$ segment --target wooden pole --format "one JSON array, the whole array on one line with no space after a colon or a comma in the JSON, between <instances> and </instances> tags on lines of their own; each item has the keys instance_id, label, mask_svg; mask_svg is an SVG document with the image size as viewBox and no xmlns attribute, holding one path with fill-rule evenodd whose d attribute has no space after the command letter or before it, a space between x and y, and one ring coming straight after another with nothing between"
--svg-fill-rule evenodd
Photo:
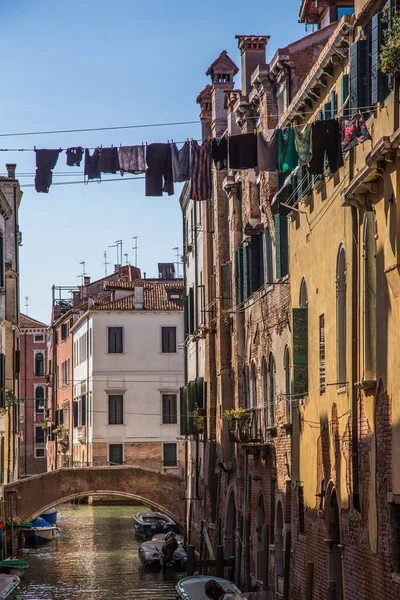
<instances>
[{"instance_id":1,"label":"wooden pole","mask_svg":"<svg viewBox=\"0 0 400 600\"><path fill-rule=\"evenodd\" d=\"M216 576L222 578L224 578L224 549L222 545L218 545L216 549Z\"/></svg>"},{"instance_id":2,"label":"wooden pole","mask_svg":"<svg viewBox=\"0 0 400 600\"><path fill-rule=\"evenodd\" d=\"M290 569L291 547L291 532L289 529L286 533L285 548L285 553L284 576L284 583L283 600L289 600L290 573Z\"/></svg>"},{"instance_id":3,"label":"wooden pole","mask_svg":"<svg viewBox=\"0 0 400 600\"><path fill-rule=\"evenodd\" d=\"M263 527L263 541L264 555L265 561L264 561L263 584L263 589L266 593L269 588L269 538L270 534L269 529L269 525L265 524Z\"/></svg>"},{"instance_id":4,"label":"wooden pole","mask_svg":"<svg viewBox=\"0 0 400 600\"><path fill-rule=\"evenodd\" d=\"M306 583L305 600L312 600L313 590L314 563L312 562L307 562L306 569Z\"/></svg>"},{"instance_id":5,"label":"wooden pole","mask_svg":"<svg viewBox=\"0 0 400 600\"><path fill-rule=\"evenodd\" d=\"M188 545L187 548L187 576L193 576L195 572L195 549L194 545Z\"/></svg>"}]
</instances>

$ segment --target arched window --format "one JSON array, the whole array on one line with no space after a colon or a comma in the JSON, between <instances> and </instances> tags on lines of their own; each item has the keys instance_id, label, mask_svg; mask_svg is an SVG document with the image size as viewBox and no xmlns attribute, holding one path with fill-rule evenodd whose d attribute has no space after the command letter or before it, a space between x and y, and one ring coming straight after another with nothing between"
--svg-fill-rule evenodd
<instances>
[{"instance_id":1,"label":"arched window","mask_svg":"<svg viewBox=\"0 0 400 600\"><path fill-rule=\"evenodd\" d=\"M292 400L291 396L292 392L291 377L292 379L291 371L290 354L289 347L286 345L284 353L284 362L285 384L286 411L286 417L287 423L292 423Z\"/></svg>"},{"instance_id":2,"label":"arched window","mask_svg":"<svg viewBox=\"0 0 400 600\"><path fill-rule=\"evenodd\" d=\"M337 259L336 278L337 326L337 380L339 384L339 387L344 387L347 375L346 370L346 263L345 250L343 244L339 249Z\"/></svg>"},{"instance_id":3,"label":"arched window","mask_svg":"<svg viewBox=\"0 0 400 600\"><path fill-rule=\"evenodd\" d=\"M263 394L262 398L263 400L264 424L265 430L268 426L268 405L269 401L268 396L268 368L266 359L263 356L262 363L262 386Z\"/></svg>"},{"instance_id":4,"label":"arched window","mask_svg":"<svg viewBox=\"0 0 400 600\"><path fill-rule=\"evenodd\" d=\"M44 411L44 397L45 399L44 391L44 387L42 386L38 386L35 390L35 412L38 413L43 413Z\"/></svg>"},{"instance_id":5,"label":"arched window","mask_svg":"<svg viewBox=\"0 0 400 600\"><path fill-rule=\"evenodd\" d=\"M293 321L293 392L299 399L301 395L307 396L308 390L308 296L305 278L303 278L301 282L299 296L299 308L292 308Z\"/></svg>"},{"instance_id":6,"label":"arched window","mask_svg":"<svg viewBox=\"0 0 400 600\"><path fill-rule=\"evenodd\" d=\"M256 408L258 404L257 393L257 372L256 367L254 362L253 361L251 368L251 396L250 401L251 399L251 407Z\"/></svg>"},{"instance_id":7,"label":"arched window","mask_svg":"<svg viewBox=\"0 0 400 600\"><path fill-rule=\"evenodd\" d=\"M42 352L39 352L35 354L35 376L39 377L43 377L44 375L44 356Z\"/></svg>"},{"instance_id":8,"label":"arched window","mask_svg":"<svg viewBox=\"0 0 400 600\"><path fill-rule=\"evenodd\" d=\"M248 365L245 365L243 372L243 400L244 408L250 408L251 404L250 391L250 376L249 369Z\"/></svg>"},{"instance_id":9,"label":"arched window","mask_svg":"<svg viewBox=\"0 0 400 600\"><path fill-rule=\"evenodd\" d=\"M269 359L269 413L269 423L271 427L276 426L276 367L275 360L271 352Z\"/></svg>"},{"instance_id":10,"label":"arched window","mask_svg":"<svg viewBox=\"0 0 400 600\"><path fill-rule=\"evenodd\" d=\"M375 228L375 215L372 211L368 211L364 214L363 231L364 269L364 312L363 336L364 340L364 371L363 380L376 380L376 251Z\"/></svg>"}]
</instances>

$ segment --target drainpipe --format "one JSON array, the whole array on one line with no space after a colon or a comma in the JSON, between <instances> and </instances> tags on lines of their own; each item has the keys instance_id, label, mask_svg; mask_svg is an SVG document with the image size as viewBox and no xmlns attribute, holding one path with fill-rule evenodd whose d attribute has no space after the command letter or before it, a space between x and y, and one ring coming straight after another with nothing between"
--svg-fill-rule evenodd
<instances>
[{"instance_id":1,"label":"drainpipe","mask_svg":"<svg viewBox=\"0 0 400 600\"><path fill-rule=\"evenodd\" d=\"M188 440L186 435L185 444L185 488L184 511L185 516L184 523L184 544L186 548L188 539L188 444ZM187 385L188 369L188 357L187 346L184 342L184 384ZM183 265L184 291L186 291L186 285L187 281L186 272L186 263L184 260ZM182 218L183 227L182 225L183 237L183 250L185 247L185 218L183 213Z\"/></svg>"},{"instance_id":2,"label":"drainpipe","mask_svg":"<svg viewBox=\"0 0 400 600\"><path fill-rule=\"evenodd\" d=\"M24 442L25 446L24 467L25 473L25 477L27 474L27 438L26 440L27 434L27 412L28 408L27 401L28 403L27 392L27 345L26 347L27 341L27 330L25 330L24 337L24 372L25 376L24 383L25 410L25 421L24 425L25 437ZM35 401L33 398L33 405L35 410ZM35 439L34 442L35 444Z\"/></svg>"},{"instance_id":3,"label":"drainpipe","mask_svg":"<svg viewBox=\"0 0 400 600\"><path fill-rule=\"evenodd\" d=\"M73 434L73 430L74 426L73 423L74 415L73 417L74 401L74 348L73 333L71 342L72 346L71 357L72 364L71 387L71 397L69 411L68 410L69 417L69 421L68 425L69 429L69 445L71 461L72 464L69 466L74 467L74 453Z\"/></svg>"},{"instance_id":4,"label":"drainpipe","mask_svg":"<svg viewBox=\"0 0 400 600\"><path fill-rule=\"evenodd\" d=\"M358 217L357 209L351 205L352 229L352 367L351 390L352 416L352 437L351 441L352 455L353 487L353 505L356 510L360 511L359 484L359 470L358 417L358 403L356 383L358 380L358 346L359 342L358 327L359 296L358 291L358 278L359 240Z\"/></svg>"},{"instance_id":5,"label":"drainpipe","mask_svg":"<svg viewBox=\"0 0 400 600\"><path fill-rule=\"evenodd\" d=\"M86 451L87 449L86 456L86 466L89 467L89 460L88 462L89 454L89 409L89 369L89 314L87 317L87 374L86 397Z\"/></svg>"},{"instance_id":6,"label":"drainpipe","mask_svg":"<svg viewBox=\"0 0 400 600\"><path fill-rule=\"evenodd\" d=\"M197 205L196 201L193 201L194 209L194 224L195 230L192 234L194 238L195 276L195 296L194 300L196 309L195 314L196 319L195 322L196 330L199 324L198 315L198 261L197 250L198 246L197 241ZM198 438L196 435L195 446L196 457L195 466L195 496L197 500L199 497L199 478L198 469L199 457L198 459L199 451L199 443ZM198 347L196 341L196 350L195 354L196 360L196 380L199 375L199 368Z\"/></svg>"}]
</instances>

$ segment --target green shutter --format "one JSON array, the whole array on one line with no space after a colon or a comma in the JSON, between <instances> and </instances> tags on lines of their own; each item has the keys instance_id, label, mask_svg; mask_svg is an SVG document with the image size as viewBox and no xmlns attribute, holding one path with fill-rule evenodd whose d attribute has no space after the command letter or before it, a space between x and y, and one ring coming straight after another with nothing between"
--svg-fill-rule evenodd
<instances>
[{"instance_id":1,"label":"green shutter","mask_svg":"<svg viewBox=\"0 0 400 600\"><path fill-rule=\"evenodd\" d=\"M275 224L276 252L276 276L278 279L288 274L288 228L287 215L278 214L274 216Z\"/></svg>"},{"instance_id":2,"label":"green shutter","mask_svg":"<svg viewBox=\"0 0 400 600\"><path fill-rule=\"evenodd\" d=\"M196 410L197 398L197 390L196 381L190 381L188 384L188 398L187 402L188 424L188 434L196 434L196 429L194 425L195 421L193 414Z\"/></svg>"},{"instance_id":3,"label":"green shutter","mask_svg":"<svg viewBox=\"0 0 400 600\"><path fill-rule=\"evenodd\" d=\"M366 71L367 51L366 40L360 40L350 45L350 106L355 113L360 107L364 107L368 104L367 99L367 92L366 79L367 75Z\"/></svg>"},{"instance_id":4,"label":"green shutter","mask_svg":"<svg viewBox=\"0 0 400 600\"><path fill-rule=\"evenodd\" d=\"M194 290L191 286L191 288L189 288L188 303L189 312L189 319L188 323L189 327L189 334L193 334L195 329L195 322L194 301Z\"/></svg>"},{"instance_id":5,"label":"green shutter","mask_svg":"<svg viewBox=\"0 0 400 600\"><path fill-rule=\"evenodd\" d=\"M292 310L293 316L293 372L294 394L306 394L308 391L308 308L295 308Z\"/></svg>"},{"instance_id":6,"label":"green shutter","mask_svg":"<svg viewBox=\"0 0 400 600\"><path fill-rule=\"evenodd\" d=\"M265 243L266 249L265 247L266 259L266 270L267 282L266 280L267 285L272 284L274 280L273 269L273 262L272 239L269 227L265 231Z\"/></svg>"},{"instance_id":7,"label":"green shutter","mask_svg":"<svg viewBox=\"0 0 400 600\"><path fill-rule=\"evenodd\" d=\"M262 232L259 239L259 278L260 276L259 287L265 286L264 285L265 280L264 271L264 233L266 232Z\"/></svg>"},{"instance_id":8,"label":"green shutter","mask_svg":"<svg viewBox=\"0 0 400 600\"><path fill-rule=\"evenodd\" d=\"M335 117L337 113L337 96L335 91L332 91L330 95L330 100L331 114L331 118L335 118Z\"/></svg>"},{"instance_id":9,"label":"green shutter","mask_svg":"<svg viewBox=\"0 0 400 600\"><path fill-rule=\"evenodd\" d=\"M188 389L186 386L180 388L180 435L188 435L188 426L187 411Z\"/></svg>"},{"instance_id":10,"label":"green shutter","mask_svg":"<svg viewBox=\"0 0 400 600\"><path fill-rule=\"evenodd\" d=\"M370 27L371 41L371 80L370 84L371 94L371 105L384 101L389 92L388 81L388 77L382 73L379 67L379 57L381 48L383 41L383 33L387 25L383 22L381 13L377 13L372 18Z\"/></svg>"},{"instance_id":11,"label":"green shutter","mask_svg":"<svg viewBox=\"0 0 400 600\"><path fill-rule=\"evenodd\" d=\"M242 304L243 300L244 300L243 295L243 248L239 248L236 252L236 294L237 304Z\"/></svg>"},{"instance_id":12,"label":"green shutter","mask_svg":"<svg viewBox=\"0 0 400 600\"><path fill-rule=\"evenodd\" d=\"M349 76L345 73L341 78L341 107L344 107L343 106L347 100L349 95ZM347 105L345 110L349 108Z\"/></svg>"},{"instance_id":13,"label":"green shutter","mask_svg":"<svg viewBox=\"0 0 400 600\"><path fill-rule=\"evenodd\" d=\"M189 333L189 297L190 296L186 295L184 301L184 330L185 338Z\"/></svg>"},{"instance_id":14,"label":"green shutter","mask_svg":"<svg viewBox=\"0 0 400 600\"><path fill-rule=\"evenodd\" d=\"M201 409L205 407L204 388L204 378L199 376L196 380L196 404L199 409Z\"/></svg>"},{"instance_id":15,"label":"green shutter","mask_svg":"<svg viewBox=\"0 0 400 600\"><path fill-rule=\"evenodd\" d=\"M250 289L249 256L249 251L247 246L243 246L242 251L243 278L243 301L247 300L250 294Z\"/></svg>"},{"instance_id":16,"label":"green shutter","mask_svg":"<svg viewBox=\"0 0 400 600\"><path fill-rule=\"evenodd\" d=\"M328 120L332 118L331 107L331 103L329 102L324 104L323 113L323 120Z\"/></svg>"},{"instance_id":17,"label":"green shutter","mask_svg":"<svg viewBox=\"0 0 400 600\"><path fill-rule=\"evenodd\" d=\"M251 237L251 243L248 247L250 268L250 295L256 292L262 285L261 280L261 272L260 261L262 257L262 252L260 252L260 246L261 236L256 235Z\"/></svg>"}]
</instances>

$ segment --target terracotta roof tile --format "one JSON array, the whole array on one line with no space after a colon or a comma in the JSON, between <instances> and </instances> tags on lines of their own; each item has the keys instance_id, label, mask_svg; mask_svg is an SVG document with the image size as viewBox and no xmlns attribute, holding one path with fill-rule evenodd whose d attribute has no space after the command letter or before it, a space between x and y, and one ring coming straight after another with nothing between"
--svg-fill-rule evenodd
<instances>
[{"instance_id":1,"label":"terracotta roof tile","mask_svg":"<svg viewBox=\"0 0 400 600\"><path fill-rule=\"evenodd\" d=\"M20 324L21 328L45 328L49 327L47 325L32 318L26 315L21 313L20 316Z\"/></svg>"},{"instance_id":2,"label":"terracotta roof tile","mask_svg":"<svg viewBox=\"0 0 400 600\"><path fill-rule=\"evenodd\" d=\"M183 311L184 305L183 295L184 291L183 280L167 281L157 280L153 281L145 280L137 280L133 282L123 282L119 281L111 282L107 282L107 289L128 289L132 290L136 287L144 287L143 298L143 310L158 311L175 311L173 310ZM134 294L127 297L112 301L101 299L95 300L93 309L98 310L134 310ZM175 292L179 294L180 298L172 298L171 295Z\"/></svg>"}]
</instances>

